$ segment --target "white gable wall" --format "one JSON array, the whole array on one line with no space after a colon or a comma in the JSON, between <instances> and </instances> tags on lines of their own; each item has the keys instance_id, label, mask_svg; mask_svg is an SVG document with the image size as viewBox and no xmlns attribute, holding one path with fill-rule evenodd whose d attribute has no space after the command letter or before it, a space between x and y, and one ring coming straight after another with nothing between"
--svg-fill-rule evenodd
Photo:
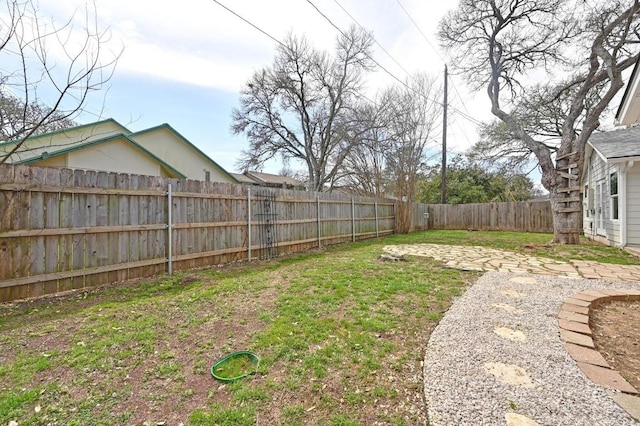
<instances>
[{"instance_id":1,"label":"white gable wall","mask_svg":"<svg viewBox=\"0 0 640 426\"><path fill-rule=\"evenodd\" d=\"M74 169L79 169L157 176L169 177L156 160L150 157L126 141L119 139L114 140L86 147L30 164L43 167L64 167Z\"/></svg>"},{"instance_id":2,"label":"white gable wall","mask_svg":"<svg viewBox=\"0 0 640 426\"><path fill-rule=\"evenodd\" d=\"M218 182L235 183L227 175L223 173L210 162L188 144L184 142L177 136L165 128L158 128L153 130L132 135L131 138L137 143L185 175L190 179L201 180L205 180L206 172L209 172L211 182Z\"/></svg>"},{"instance_id":3,"label":"white gable wall","mask_svg":"<svg viewBox=\"0 0 640 426\"><path fill-rule=\"evenodd\" d=\"M157 162L129 143L117 139L109 142L102 143L69 153L67 161L67 167L72 168L144 175L159 176L166 176Z\"/></svg>"}]
</instances>

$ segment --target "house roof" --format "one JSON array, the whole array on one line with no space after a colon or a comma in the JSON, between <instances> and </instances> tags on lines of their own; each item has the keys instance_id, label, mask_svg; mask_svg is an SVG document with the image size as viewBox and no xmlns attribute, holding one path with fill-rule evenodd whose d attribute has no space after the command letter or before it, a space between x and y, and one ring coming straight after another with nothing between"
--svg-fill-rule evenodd
<instances>
[{"instance_id":1,"label":"house roof","mask_svg":"<svg viewBox=\"0 0 640 426\"><path fill-rule=\"evenodd\" d=\"M617 162L634 159L640 159L640 126L626 128L612 131L593 133L588 142L598 153L601 157L609 162Z\"/></svg>"},{"instance_id":2,"label":"house roof","mask_svg":"<svg viewBox=\"0 0 640 426\"><path fill-rule=\"evenodd\" d=\"M79 125L68 128L61 129L36 135L31 136L26 140L33 140L42 138L49 137L60 134L64 134L71 130L78 130L86 128L95 127L107 123L111 123L117 126L126 134L131 133L130 130L112 118L86 124ZM16 144L22 142L22 138L10 141L0 142L0 145L5 144Z\"/></svg>"},{"instance_id":3,"label":"house roof","mask_svg":"<svg viewBox=\"0 0 640 426\"><path fill-rule=\"evenodd\" d=\"M117 134L100 139L89 141L81 144L75 145L51 152L44 151L39 155L23 160L15 162L14 164L29 164L66 154L83 149L90 146L94 146L120 139L133 146L160 164L161 167L168 171L169 171L170 176L183 179L187 177L184 174L174 168L141 146L124 134Z\"/></svg>"},{"instance_id":4,"label":"house roof","mask_svg":"<svg viewBox=\"0 0 640 426\"><path fill-rule=\"evenodd\" d=\"M259 183L255 180L244 174L236 173L230 173L239 183L244 184L257 184Z\"/></svg>"},{"instance_id":5,"label":"house roof","mask_svg":"<svg viewBox=\"0 0 640 426\"><path fill-rule=\"evenodd\" d=\"M640 122L640 56L639 56L629 80L627 83L623 97L616 113L615 120L617 125L626 125L635 124Z\"/></svg>"},{"instance_id":6,"label":"house roof","mask_svg":"<svg viewBox=\"0 0 640 426\"><path fill-rule=\"evenodd\" d=\"M153 127L129 134L133 138L138 135L151 132L156 131L160 129L165 129L172 133L205 159L205 160L209 162L217 169L225 175L226 175L233 181L237 181L233 174L228 172L212 159L198 148L171 126L167 123L163 123L163 124Z\"/></svg>"},{"instance_id":7,"label":"house roof","mask_svg":"<svg viewBox=\"0 0 640 426\"><path fill-rule=\"evenodd\" d=\"M298 187L304 186L304 183L288 176L284 176L265 173L256 172L250 171L244 172L244 174L260 183L267 184L282 186L283 185L288 185Z\"/></svg>"}]
</instances>

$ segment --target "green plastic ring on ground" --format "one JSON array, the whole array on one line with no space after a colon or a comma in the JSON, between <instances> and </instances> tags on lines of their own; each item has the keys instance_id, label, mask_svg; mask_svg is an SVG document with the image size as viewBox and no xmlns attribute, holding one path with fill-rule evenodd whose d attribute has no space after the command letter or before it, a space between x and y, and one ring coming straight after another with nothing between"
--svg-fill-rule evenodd
<instances>
[{"instance_id":1,"label":"green plastic ring on ground","mask_svg":"<svg viewBox=\"0 0 640 426\"><path fill-rule=\"evenodd\" d=\"M252 352L248 351L237 351L226 356L215 363L211 368L211 375L216 379L225 382L234 382L255 373L257 370L260 362L260 358ZM244 368L239 372L232 372L233 376L231 377L221 374L225 367L225 366L242 357L248 358L250 365L248 368Z\"/></svg>"}]
</instances>

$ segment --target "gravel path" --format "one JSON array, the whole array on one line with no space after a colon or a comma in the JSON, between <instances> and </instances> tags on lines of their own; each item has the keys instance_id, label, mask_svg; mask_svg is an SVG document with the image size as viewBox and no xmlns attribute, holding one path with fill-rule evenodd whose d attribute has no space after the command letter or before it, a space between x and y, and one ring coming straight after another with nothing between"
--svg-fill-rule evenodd
<instances>
[{"instance_id":1,"label":"gravel path","mask_svg":"<svg viewBox=\"0 0 640 426\"><path fill-rule=\"evenodd\" d=\"M582 290L611 289L640 289L640 282L612 282L517 273L487 272L461 297L457 299L432 334L426 351L424 371L427 408L430 424L434 426L465 425L639 425L614 402L605 389L591 382L580 370L564 349L558 333L557 315L564 299Z\"/></svg>"}]
</instances>

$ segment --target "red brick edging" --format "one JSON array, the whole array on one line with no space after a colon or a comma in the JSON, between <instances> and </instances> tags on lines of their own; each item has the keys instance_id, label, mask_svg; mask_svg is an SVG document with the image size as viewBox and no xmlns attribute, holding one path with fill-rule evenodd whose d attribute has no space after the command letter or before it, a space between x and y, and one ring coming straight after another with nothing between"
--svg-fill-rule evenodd
<instances>
[{"instance_id":1,"label":"red brick edging","mask_svg":"<svg viewBox=\"0 0 640 426\"><path fill-rule=\"evenodd\" d=\"M620 375L617 371L613 369L595 348L592 338L592 332L590 326L590 311L599 304L617 300L628 301L635 301L640 300L640 291L634 290L588 290L576 294L565 300L558 315L558 324L560 328L560 336L569 355L575 360L579 367L590 380L604 387L629 394L637 395L639 392Z\"/></svg>"}]
</instances>

